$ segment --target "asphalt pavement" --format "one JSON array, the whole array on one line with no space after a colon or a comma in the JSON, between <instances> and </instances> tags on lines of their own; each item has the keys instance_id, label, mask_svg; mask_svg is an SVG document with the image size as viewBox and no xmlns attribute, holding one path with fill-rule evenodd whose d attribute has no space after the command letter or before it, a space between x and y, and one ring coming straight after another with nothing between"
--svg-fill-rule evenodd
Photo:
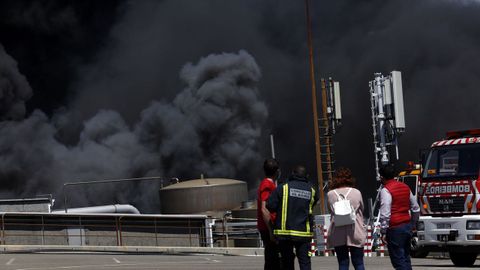
<instances>
[{"instance_id":1,"label":"asphalt pavement","mask_svg":"<svg viewBox=\"0 0 480 270\"><path fill-rule=\"evenodd\" d=\"M114 270L133 269L137 270L166 269L180 270L187 269L245 269L249 270L258 269L263 269L263 256L234 256L195 254L183 255L139 254L104 253L64 252L42 252L40 253L12 253L0 254L0 269L11 270L53 270L60 269L67 270L71 269L88 270ZM429 257L425 259L413 259L413 269L456 269L449 259ZM390 264L389 257L371 257L365 259L365 263L366 269L393 269ZM337 269L336 257L314 257L312 260L312 269ZM480 268L480 260L476 261L475 268Z\"/></svg>"}]
</instances>

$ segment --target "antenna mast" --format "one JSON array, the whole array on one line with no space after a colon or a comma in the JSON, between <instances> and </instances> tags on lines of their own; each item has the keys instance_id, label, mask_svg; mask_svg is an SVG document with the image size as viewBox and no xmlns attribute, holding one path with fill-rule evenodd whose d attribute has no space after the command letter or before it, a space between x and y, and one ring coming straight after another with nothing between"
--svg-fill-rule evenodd
<instances>
[{"instance_id":1,"label":"antenna mast","mask_svg":"<svg viewBox=\"0 0 480 270\"><path fill-rule=\"evenodd\" d=\"M325 189L328 183L333 180L333 174L335 171L334 166L335 162L333 149L334 145L333 138L341 124L342 117L341 114L340 91L340 86L339 82L335 81L330 77L327 82L324 78L321 79L322 101L322 111L323 115L321 119L323 123L320 129L323 129L323 133L320 138L322 153L323 151L322 157L326 157L326 161L322 161L322 165L326 165L326 170L324 170L324 176L327 180L323 188Z\"/></svg>"},{"instance_id":2,"label":"antenna mast","mask_svg":"<svg viewBox=\"0 0 480 270\"><path fill-rule=\"evenodd\" d=\"M405 131L405 121L401 72L397 71L393 71L386 77L379 73L374 73L375 79L369 82L371 101L371 106L374 150L376 179L380 183L379 167L397 161L399 158L398 137ZM380 185L377 191L375 201L372 206L371 198L369 202L371 214L369 224L373 221L375 209L378 202L382 185ZM378 213L375 224L379 222L379 215Z\"/></svg>"},{"instance_id":3,"label":"antenna mast","mask_svg":"<svg viewBox=\"0 0 480 270\"><path fill-rule=\"evenodd\" d=\"M374 73L375 79L369 82L371 99L371 105L374 149L375 159L375 165L377 181L380 181L379 166L391 163L399 159L398 138L405 130L405 123L401 72L397 71L393 71L386 77L379 73Z\"/></svg>"}]
</instances>

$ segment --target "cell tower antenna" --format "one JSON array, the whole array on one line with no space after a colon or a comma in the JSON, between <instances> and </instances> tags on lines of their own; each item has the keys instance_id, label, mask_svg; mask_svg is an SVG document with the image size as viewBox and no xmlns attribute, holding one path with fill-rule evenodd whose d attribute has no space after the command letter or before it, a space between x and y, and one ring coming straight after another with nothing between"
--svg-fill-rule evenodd
<instances>
[{"instance_id":1,"label":"cell tower antenna","mask_svg":"<svg viewBox=\"0 0 480 270\"><path fill-rule=\"evenodd\" d=\"M374 80L369 82L371 101L371 106L374 150L375 160L375 167L376 179L380 182L379 168L381 166L396 162L399 158L398 137L405 132L405 122L401 71L392 71L389 75L384 76L380 73L374 73ZM377 192L375 201L370 211L372 213L370 217L369 224L373 223L374 211L379 200L379 196L382 186L380 185ZM377 215L375 223L378 223L379 215Z\"/></svg>"}]
</instances>

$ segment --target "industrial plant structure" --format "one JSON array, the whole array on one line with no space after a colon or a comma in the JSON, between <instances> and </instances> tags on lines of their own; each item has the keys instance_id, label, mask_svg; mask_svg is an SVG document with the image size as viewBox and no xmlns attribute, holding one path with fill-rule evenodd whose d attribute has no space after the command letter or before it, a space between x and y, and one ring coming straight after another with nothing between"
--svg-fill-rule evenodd
<instances>
[{"instance_id":1,"label":"industrial plant structure","mask_svg":"<svg viewBox=\"0 0 480 270\"><path fill-rule=\"evenodd\" d=\"M55 201L52 197L0 200L0 245L45 245L68 246L162 246L203 247L226 246L258 246L258 234L256 230L255 211L250 209L256 205L248 202L247 183L238 180L218 178L204 178L174 183L159 190L161 209L160 214L141 214L133 205L119 204L52 210ZM245 236L253 238L245 241ZM236 236L243 240L235 240Z\"/></svg>"}]
</instances>

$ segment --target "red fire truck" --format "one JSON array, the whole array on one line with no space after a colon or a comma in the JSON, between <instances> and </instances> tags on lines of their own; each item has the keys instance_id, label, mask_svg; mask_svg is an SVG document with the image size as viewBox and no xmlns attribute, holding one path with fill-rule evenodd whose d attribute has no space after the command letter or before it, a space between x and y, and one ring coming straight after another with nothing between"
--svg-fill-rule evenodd
<instances>
[{"instance_id":1,"label":"red fire truck","mask_svg":"<svg viewBox=\"0 0 480 270\"><path fill-rule=\"evenodd\" d=\"M436 251L448 252L454 265L460 267L468 267L473 265L480 251L480 178L479 174L480 154L480 129L474 130L451 132L447 132L447 138L433 143L425 157L417 194L421 209L421 216L417 227L418 247L425 252Z\"/></svg>"}]
</instances>

